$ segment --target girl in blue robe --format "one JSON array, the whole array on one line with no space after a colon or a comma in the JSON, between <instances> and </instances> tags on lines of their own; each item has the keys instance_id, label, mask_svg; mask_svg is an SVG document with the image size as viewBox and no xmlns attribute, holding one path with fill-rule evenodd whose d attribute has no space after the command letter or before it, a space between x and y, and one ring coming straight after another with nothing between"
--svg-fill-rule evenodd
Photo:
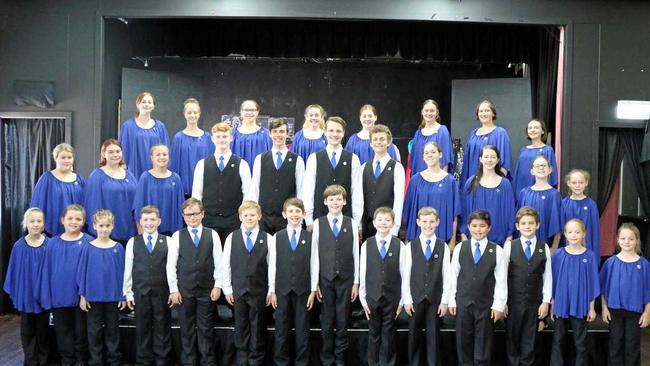
<instances>
[{"instance_id":1,"label":"girl in blue robe","mask_svg":"<svg viewBox=\"0 0 650 366\"><path fill-rule=\"evenodd\" d=\"M552 169L550 164L546 158L542 156L537 156L532 163L532 167L529 173L535 177L535 184L520 191L518 199L518 207L528 206L533 208L538 212L540 225L536 233L536 238L549 245L549 248L553 251L558 248L561 234L561 214L562 198L559 192L549 184L548 179L551 173Z\"/></svg>"},{"instance_id":2,"label":"girl in blue robe","mask_svg":"<svg viewBox=\"0 0 650 366\"><path fill-rule=\"evenodd\" d=\"M301 130L296 132L293 137L292 143L290 147L291 151L301 156L305 162L312 153L325 149L327 145L327 140L324 134L325 130L325 123L326 113L322 106L316 104L308 106L305 110L305 120Z\"/></svg>"},{"instance_id":3,"label":"girl in blue robe","mask_svg":"<svg viewBox=\"0 0 650 366\"><path fill-rule=\"evenodd\" d=\"M640 344L641 328L646 328L650 323L650 264L647 259L641 256L641 243L640 230L633 224L624 222L619 229L617 235L617 247L620 251L618 254L607 259L600 272L600 281L602 293L602 318L610 326L609 347L608 346L610 365L641 365Z\"/></svg>"},{"instance_id":4,"label":"girl in blue robe","mask_svg":"<svg viewBox=\"0 0 650 366\"><path fill-rule=\"evenodd\" d=\"M60 220L63 212L66 207L71 204L83 204L84 200L85 179L73 171L75 152L73 147L65 142L55 147L52 154L56 164L56 169L46 172L39 178L32 193L30 207L38 207L45 213L45 232L53 236L61 234L64 230Z\"/></svg>"},{"instance_id":5,"label":"girl in blue robe","mask_svg":"<svg viewBox=\"0 0 650 366\"><path fill-rule=\"evenodd\" d=\"M522 189L529 187L535 183L534 177L530 173L530 169L533 159L538 156L544 156L551 165L551 174L548 179L548 183L553 187L557 187L558 181L558 172L555 154L553 147L545 144L547 136L547 129L544 121L537 118L529 122L527 128L527 138L531 141L530 145L522 147L519 152L519 156L517 162L513 175L513 179L512 184L517 197Z\"/></svg>"},{"instance_id":6,"label":"girl in blue robe","mask_svg":"<svg viewBox=\"0 0 650 366\"><path fill-rule=\"evenodd\" d=\"M585 240L587 249L591 250L597 257L601 257L599 212L595 201L586 195L590 177L589 173L580 169L573 169L566 175L565 180L569 189L570 195L562 200L561 221L563 225L570 220L575 218L580 220L586 225L586 236Z\"/></svg>"},{"instance_id":7,"label":"girl in blue robe","mask_svg":"<svg viewBox=\"0 0 650 366\"><path fill-rule=\"evenodd\" d=\"M449 244L451 250L454 246L456 241L456 233L458 222L458 217L461 212L461 201L457 183L453 176L444 171L440 166L442 154L439 144L433 142L429 142L424 145L424 159L429 167L411 178L405 198L402 220L406 229L406 238L410 241L420 236L420 230L416 222L418 211L423 207L433 207L438 211L439 224L435 232L437 237Z\"/></svg>"},{"instance_id":8,"label":"girl in blue robe","mask_svg":"<svg viewBox=\"0 0 650 366\"><path fill-rule=\"evenodd\" d=\"M149 152L151 147L156 144L162 144L169 145L169 137L167 129L163 122L151 118L151 112L153 111L155 102L151 93L147 92L141 92L136 99L136 115L123 123L121 127L119 140L123 149L124 158L128 169L135 177L139 177L143 172L151 168L151 162L149 158Z\"/></svg>"},{"instance_id":9,"label":"girl in blue robe","mask_svg":"<svg viewBox=\"0 0 650 366\"><path fill-rule=\"evenodd\" d=\"M39 281L38 298L41 305L44 309L52 309L58 350L62 360L62 364L86 364L88 353L86 322L85 314L79 309L79 290L76 279L80 255L84 246L93 238L89 235L82 232L85 221L85 213L83 207L74 204L67 207L63 214L62 221L65 231L60 235L53 238L48 242L42 266L39 272ZM96 283L97 286L103 285L103 281Z\"/></svg>"},{"instance_id":10,"label":"girl in blue robe","mask_svg":"<svg viewBox=\"0 0 650 366\"><path fill-rule=\"evenodd\" d=\"M499 152L495 146L486 145L481 150L479 165L476 175L470 177L465 183L461 192L462 206L462 216L460 228L464 241L470 237L468 226L466 221L470 214L477 210L484 210L489 212L492 219L491 228L488 234L488 239L502 246L507 241L511 240L515 228L514 224L516 211L514 195L511 184L503 175L500 164Z\"/></svg>"},{"instance_id":11,"label":"girl in blue robe","mask_svg":"<svg viewBox=\"0 0 650 366\"><path fill-rule=\"evenodd\" d=\"M42 308L37 299L37 292L39 284L38 277L38 272L45 257L45 251L49 240L43 233L45 222L43 210L37 208L30 208L25 212L23 220L23 228L27 230L28 234L17 241L13 245L5 277L4 290L10 297L15 307L20 313L21 317L20 331L25 365L46 365L49 351L48 328L49 312Z\"/></svg>"},{"instance_id":12,"label":"girl in blue robe","mask_svg":"<svg viewBox=\"0 0 650 366\"><path fill-rule=\"evenodd\" d=\"M133 203L133 208L136 222L140 221L140 212L143 207L149 205L154 205L159 209L161 216L161 223L158 231L169 236L173 233L182 228L183 224L182 217L182 206L184 199L181 178L175 173L169 170L167 166L169 159L169 149L163 145L155 145L151 151L151 158L154 167L150 170L143 173L138 182L135 197Z\"/></svg>"},{"instance_id":13,"label":"girl in blue robe","mask_svg":"<svg viewBox=\"0 0 650 366\"><path fill-rule=\"evenodd\" d=\"M355 154L359 157L360 163L362 165L369 160L373 159L375 154L370 142L370 131L375 124L378 117L378 115L375 107L369 104L366 104L360 108L360 121L362 125L362 129L357 133L352 135L348 140L345 146L345 150L349 151ZM399 151L395 145L391 143L388 148L388 155L395 161L400 162L401 157Z\"/></svg>"},{"instance_id":14,"label":"girl in blue robe","mask_svg":"<svg viewBox=\"0 0 650 366\"><path fill-rule=\"evenodd\" d=\"M233 153L246 161L250 168L252 174L252 169L255 157L259 154L271 149L272 145L272 141L268 129L261 127L257 119L259 112L259 106L254 100L246 100L241 105L241 125L233 130L233 140L231 144L231 149Z\"/></svg>"},{"instance_id":15,"label":"girl in blue robe","mask_svg":"<svg viewBox=\"0 0 650 366\"><path fill-rule=\"evenodd\" d=\"M105 210L99 210L93 216L93 227L98 237L85 245L81 251L76 278L80 299L80 309L87 313L87 327L89 351L89 365L98 365L105 364L113 366L120 365L121 354L119 350L119 315L118 310L122 310L127 306L123 292L123 284L125 253L122 245L110 239L110 235L114 225L114 218L112 212ZM106 363L102 361L104 350L106 354Z\"/></svg>"},{"instance_id":16,"label":"girl in blue robe","mask_svg":"<svg viewBox=\"0 0 650 366\"><path fill-rule=\"evenodd\" d=\"M429 142L435 142L440 146L442 155L440 165L442 169L448 172L453 172L454 160L452 141L447 127L439 123L440 119L438 105L436 101L429 99L424 102L421 110L422 120L419 127L412 140L410 159L410 175L413 176L428 167L423 158L423 152L425 144Z\"/></svg>"},{"instance_id":17,"label":"girl in blue robe","mask_svg":"<svg viewBox=\"0 0 650 366\"><path fill-rule=\"evenodd\" d=\"M511 145L508 133L505 129L496 125L495 123L497 116L496 107L491 101L485 100L478 105L477 110L477 118L480 122L482 126L471 131L464 149L463 166L460 182L464 182L477 170L479 163L480 153L483 146L488 145L496 146L500 154L501 158L500 164L502 173L506 177L510 174L512 166L511 161Z\"/></svg>"},{"instance_id":18,"label":"girl in blue robe","mask_svg":"<svg viewBox=\"0 0 650 366\"><path fill-rule=\"evenodd\" d=\"M552 316L555 321L551 358L550 365L565 365L564 354L564 343L570 327L573 331L573 337L575 352L575 365L587 365L587 322L591 322L596 319L595 300L600 294L600 288L598 270L598 257L590 250L584 247L585 227L581 220L573 219L567 222L564 228L564 234L567 242L566 246L555 251L551 258L553 278L553 297Z\"/></svg>"},{"instance_id":19,"label":"girl in blue robe","mask_svg":"<svg viewBox=\"0 0 650 366\"><path fill-rule=\"evenodd\" d=\"M199 128L198 123L201 113L199 102L193 98L189 98L184 103L184 114L186 121L186 128L176 133L173 139L171 149L171 159L169 165L169 169L180 176L182 182L184 197L191 197L194 169L198 161L214 154L215 147L212 141L210 133Z\"/></svg>"},{"instance_id":20,"label":"girl in blue robe","mask_svg":"<svg viewBox=\"0 0 650 366\"><path fill-rule=\"evenodd\" d=\"M115 227L112 233L113 239L125 243L132 237L136 235L136 227L133 212L133 203L137 186L137 181L132 172L125 169L120 143L116 140L110 138L102 144L99 163L100 167L91 172L87 184L85 196L85 206L89 221L99 209L107 209L115 215ZM90 234L96 235L94 229L89 226L88 230Z\"/></svg>"}]
</instances>

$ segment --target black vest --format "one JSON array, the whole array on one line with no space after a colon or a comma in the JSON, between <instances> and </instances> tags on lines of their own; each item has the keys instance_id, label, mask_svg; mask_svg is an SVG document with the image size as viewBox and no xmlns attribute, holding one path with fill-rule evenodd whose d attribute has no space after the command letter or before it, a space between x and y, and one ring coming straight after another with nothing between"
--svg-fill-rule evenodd
<instances>
[{"instance_id":1,"label":"black vest","mask_svg":"<svg viewBox=\"0 0 650 366\"><path fill-rule=\"evenodd\" d=\"M262 208L263 213L272 215L281 216L284 202L288 198L296 196L296 189L295 172L298 155L292 152L288 152L279 170L276 169L275 164L276 156L273 156L273 151L268 151L260 155L260 174L259 203Z\"/></svg>"},{"instance_id":2,"label":"black vest","mask_svg":"<svg viewBox=\"0 0 650 366\"><path fill-rule=\"evenodd\" d=\"M347 196L346 204L343 209L343 215L352 217L352 200L351 196L352 174L352 160L353 154L343 149L341 155L337 157L338 161L336 168L332 168L329 156L327 150L321 150L315 154L317 164L316 177L316 184L314 192L314 205L313 218L315 219L327 215L328 210L324 203L324 190L330 185L337 184L345 188Z\"/></svg>"},{"instance_id":3,"label":"black vest","mask_svg":"<svg viewBox=\"0 0 650 366\"><path fill-rule=\"evenodd\" d=\"M239 173L239 167L241 158L233 154L227 162L223 171L219 170L215 156L213 155L204 159L203 191L202 202L204 206L205 214L203 221L203 225L209 227L218 227L217 222L226 218L230 218L238 215L238 209L242 202L243 197L241 189L242 182Z\"/></svg>"},{"instance_id":4,"label":"black vest","mask_svg":"<svg viewBox=\"0 0 650 366\"><path fill-rule=\"evenodd\" d=\"M516 239L511 242L511 250L510 259L508 267L508 304L512 304L512 306L533 306L537 307L541 304L543 295L543 276L545 271L546 257L544 242L539 239L534 247L531 246L532 254L530 263L526 257L520 239Z\"/></svg>"},{"instance_id":5,"label":"black vest","mask_svg":"<svg viewBox=\"0 0 650 366\"><path fill-rule=\"evenodd\" d=\"M133 250L132 285L133 291L145 295L154 290L159 293L162 292L168 292L168 287L166 271L166 266L168 249L166 236L158 234L157 241L151 254L147 249L145 241L142 235L135 236L133 242Z\"/></svg>"},{"instance_id":6,"label":"black vest","mask_svg":"<svg viewBox=\"0 0 650 366\"><path fill-rule=\"evenodd\" d=\"M497 244L489 241L478 264L474 264L473 254L475 247L471 246L471 241L468 240L461 243L459 256L460 270L457 281L457 286L456 301L458 307L468 306L473 304L480 309L489 309L494 301L495 284L494 272L496 265L496 250Z\"/></svg>"},{"instance_id":7,"label":"black vest","mask_svg":"<svg viewBox=\"0 0 650 366\"><path fill-rule=\"evenodd\" d=\"M214 286L215 282L213 275L215 269L215 265L213 255L213 240L211 230L203 226L198 249L194 244L191 233L186 228L179 230L179 254L177 262L178 286L182 296L195 297L209 296L210 293Z\"/></svg>"},{"instance_id":8,"label":"black vest","mask_svg":"<svg viewBox=\"0 0 650 366\"><path fill-rule=\"evenodd\" d=\"M352 230L356 230L352 225L352 221L349 217L343 216L338 237L334 237L327 217L318 218L319 232L319 243L318 243L320 275L331 281L338 277L344 280L354 277L354 264L353 249L354 239Z\"/></svg>"},{"instance_id":9,"label":"black vest","mask_svg":"<svg viewBox=\"0 0 650 366\"><path fill-rule=\"evenodd\" d=\"M240 228L232 233L230 264L232 277L232 287L235 295L240 296L249 293L252 295L266 295L268 288L268 269L267 256L268 252L267 233L261 230L258 231L258 235L255 241L252 252L248 253Z\"/></svg>"},{"instance_id":10,"label":"black vest","mask_svg":"<svg viewBox=\"0 0 650 366\"><path fill-rule=\"evenodd\" d=\"M432 244L432 254L428 262L422 250L420 238L418 237L410 243L412 263L410 281L410 285L411 295L414 303L419 303L426 299L433 304L440 304L443 289L443 272L442 274L444 255L444 249L445 243L438 239Z\"/></svg>"},{"instance_id":11,"label":"black vest","mask_svg":"<svg viewBox=\"0 0 650 366\"><path fill-rule=\"evenodd\" d=\"M374 173L373 159L366 162L363 172L364 215L366 220L372 220L373 215L375 210L380 207L393 207L394 199L394 172L396 161L390 159L379 176L376 180Z\"/></svg>"},{"instance_id":12,"label":"black vest","mask_svg":"<svg viewBox=\"0 0 650 366\"><path fill-rule=\"evenodd\" d=\"M399 261L401 248L400 240L394 237L391 238L385 257L382 259L378 250L376 236L373 236L366 241L366 275L365 277L368 303L372 306L376 305L383 295L390 303L399 302L401 295L401 280L400 265Z\"/></svg>"},{"instance_id":13,"label":"black vest","mask_svg":"<svg viewBox=\"0 0 650 366\"><path fill-rule=\"evenodd\" d=\"M283 229L275 234L276 246L276 267L275 288L277 293L285 295L292 291L299 295L309 292L311 288L311 279L310 266L312 238L311 233L305 230L301 230L296 250L292 251L287 229Z\"/></svg>"}]
</instances>

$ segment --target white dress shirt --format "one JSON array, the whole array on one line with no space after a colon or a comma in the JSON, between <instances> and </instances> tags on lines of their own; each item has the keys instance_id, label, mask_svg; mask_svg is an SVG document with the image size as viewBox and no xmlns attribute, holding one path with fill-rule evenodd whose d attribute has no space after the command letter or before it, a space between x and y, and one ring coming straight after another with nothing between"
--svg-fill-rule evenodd
<instances>
[{"instance_id":1,"label":"white dress shirt","mask_svg":"<svg viewBox=\"0 0 650 366\"><path fill-rule=\"evenodd\" d=\"M255 157L250 188L247 195L245 196L245 200L251 200L257 202L259 202L261 169L261 153ZM295 171L296 194L298 198L301 198L302 190L302 184L305 171L305 165L303 159L298 155L296 160ZM271 150L273 163L276 168L277 152L280 152L283 164L287 156L288 150L286 147L282 150L278 150L274 146Z\"/></svg>"},{"instance_id":2,"label":"white dress shirt","mask_svg":"<svg viewBox=\"0 0 650 366\"><path fill-rule=\"evenodd\" d=\"M132 274L134 259L134 254L133 250L134 242L135 237L128 240L125 251L125 262L123 284L123 293L127 301L134 301L134 293L132 288L133 282ZM150 234L152 238L152 250L155 249L159 234L157 231L150 233L143 232L143 234L137 236L143 237L145 244L148 242L147 238Z\"/></svg>"},{"instance_id":3,"label":"white dress shirt","mask_svg":"<svg viewBox=\"0 0 650 366\"><path fill-rule=\"evenodd\" d=\"M542 300L543 303L550 303L552 298L552 271L551 258L550 251L548 245L544 244L545 255L546 257L545 267L543 275ZM504 259L509 265L511 253L512 247L512 240L505 243L503 250ZM531 251L534 251L536 246L537 240L536 238L528 239L520 237L522 249L525 254L526 246L525 240L531 240ZM533 254L535 252L530 252Z\"/></svg>"},{"instance_id":4,"label":"white dress shirt","mask_svg":"<svg viewBox=\"0 0 650 366\"><path fill-rule=\"evenodd\" d=\"M359 299L363 307L367 305L366 273L367 263L367 245L368 241L366 241L361 245L360 258L360 267L359 295ZM399 269L401 280L401 297L399 302L399 306L403 304L404 297L403 296L406 290L404 278L407 276L407 249L403 242L399 241L400 248L399 263ZM381 241L386 240L386 253L390 249L391 241L393 237L392 235L384 236L376 235L375 238L378 251L381 251Z\"/></svg>"},{"instance_id":5,"label":"white dress shirt","mask_svg":"<svg viewBox=\"0 0 650 366\"><path fill-rule=\"evenodd\" d=\"M310 291L317 291L319 271L319 260L317 247L313 243L313 238L312 243L310 257ZM274 235L275 249L272 254L269 250L269 255L273 257L268 260L276 263L273 267L269 266L269 278L273 278L274 289L277 287L275 279L276 278L277 262L277 235L280 235L279 232ZM294 229L296 232L296 239L299 240L302 230L300 226L294 228L287 225L287 235L289 243ZM299 241L298 245L300 245Z\"/></svg>"},{"instance_id":6,"label":"white dress shirt","mask_svg":"<svg viewBox=\"0 0 650 366\"><path fill-rule=\"evenodd\" d=\"M196 164L193 177L192 197L202 201L203 193L204 163L205 159L201 159ZM251 175L248 164L242 157L239 167L239 175L241 179L241 185L242 197L246 197L250 189L251 181ZM214 155L218 167L220 157L224 156L224 164L228 164L231 157L233 155L231 150L229 150L223 154L215 151Z\"/></svg>"},{"instance_id":7,"label":"white dress shirt","mask_svg":"<svg viewBox=\"0 0 650 366\"><path fill-rule=\"evenodd\" d=\"M319 220L328 220L328 225L332 228L334 218L338 218L337 225L340 233L343 218L342 214L335 216L329 214L325 216L317 219L313 222L312 239L312 251L315 247L315 254L318 260L319 238ZM352 223L353 244L352 248L353 252L354 272L354 284L359 284L359 241L358 230L354 229L359 227L358 225L353 218Z\"/></svg>"},{"instance_id":8,"label":"white dress shirt","mask_svg":"<svg viewBox=\"0 0 650 366\"><path fill-rule=\"evenodd\" d=\"M444 251L441 271L443 288L442 289L440 304L448 304L449 294L447 293L448 287L447 282L449 281L450 253L448 245L444 242ZM412 304L413 302L410 284L412 264L413 260L411 255L412 251L411 247L414 243L413 241L406 245L406 253L407 251L406 264L407 268L406 272L406 276L402 276L402 280L407 282L403 285L405 289L402 297L405 304ZM426 241L430 240L431 251L433 252L437 238L435 232L430 238L422 234L419 237L423 254L426 254Z\"/></svg>"}]
</instances>

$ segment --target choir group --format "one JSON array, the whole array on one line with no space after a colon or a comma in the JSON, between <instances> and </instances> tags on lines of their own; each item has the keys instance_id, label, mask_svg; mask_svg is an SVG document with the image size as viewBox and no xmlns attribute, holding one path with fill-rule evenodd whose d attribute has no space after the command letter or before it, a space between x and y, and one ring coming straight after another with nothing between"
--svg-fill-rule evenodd
<instances>
[{"instance_id":1,"label":"choir group","mask_svg":"<svg viewBox=\"0 0 650 366\"><path fill-rule=\"evenodd\" d=\"M475 115L481 125L469 134L462 159L456 159L448 129L440 123L438 103L431 99L422 103L422 122L415 133L405 169L388 127L376 123L379 114L372 104L360 109L361 131L352 135L343 147L347 124L341 117L327 117L324 108L315 104L305 108L304 124L287 147L288 125L281 119L270 120L268 129L258 124L259 105L250 99L242 103L240 127L217 122L209 132L199 129L200 107L196 98L184 102L185 128L170 140L164 123L151 117L156 101L147 91L136 97L137 114L123 124L119 138L103 142L97 167L86 180L74 172L74 148L62 143L52 151L57 167L39 177L23 221L27 234L14 244L4 287L22 316L21 333L26 365L46 365L49 351L47 326L52 312L58 352L64 365L120 364L118 312L125 309L135 311L137 364L171 365L171 307L177 309L181 335L180 359L184 365L217 365L213 328L217 300L223 295L234 311L234 343L238 365L262 365L265 359L266 331L265 307L273 306L275 323L273 362L278 365L308 365L310 352L309 332L314 306L319 301L322 342L319 354L322 365L345 365L351 307L358 298L368 323L367 362L371 365L396 365L396 319L404 309L409 319L408 354L410 365L440 364L440 323L445 314L455 316L457 359L461 365L490 365L496 321L505 320L507 361L511 365L533 365L537 334L549 321L554 323L551 365L564 365L564 344L571 328L576 365L587 364L587 324L596 318L595 301L601 301L601 318L610 325L609 356L612 365L640 365L640 329L650 324L650 263L640 255L640 232L633 224L623 224L616 235L619 252L600 267L599 213L593 200L587 196L589 173L575 168L565 177L569 195L563 199L558 190L558 171L553 147L545 144L547 131L543 120L534 119L527 124L528 146L523 147L513 165L508 131L496 125L497 109L489 100L479 103ZM460 182L450 174L461 164Z\"/></svg>"}]
</instances>

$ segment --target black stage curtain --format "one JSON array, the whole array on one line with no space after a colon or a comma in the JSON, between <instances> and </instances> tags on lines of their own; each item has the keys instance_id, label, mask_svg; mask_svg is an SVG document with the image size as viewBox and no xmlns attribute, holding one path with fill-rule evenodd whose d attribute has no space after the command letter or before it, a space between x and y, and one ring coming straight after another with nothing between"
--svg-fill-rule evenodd
<instances>
[{"instance_id":1,"label":"black stage curtain","mask_svg":"<svg viewBox=\"0 0 650 366\"><path fill-rule=\"evenodd\" d=\"M605 207L614 188L615 184L619 177L620 166L623 159L624 153L621 137L619 130L615 129L604 128L600 129L599 138L598 167L598 190L596 200L599 212L603 212Z\"/></svg>"},{"instance_id":2,"label":"black stage curtain","mask_svg":"<svg viewBox=\"0 0 650 366\"><path fill-rule=\"evenodd\" d=\"M560 29L557 27L545 27L537 30L539 39L537 57L532 59L530 64L531 70L530 76L531 82L531 94L533 116L544 119L551 132L555 129L556 103L558 63L560 40Z\"/></svg>"}]
</instances>

